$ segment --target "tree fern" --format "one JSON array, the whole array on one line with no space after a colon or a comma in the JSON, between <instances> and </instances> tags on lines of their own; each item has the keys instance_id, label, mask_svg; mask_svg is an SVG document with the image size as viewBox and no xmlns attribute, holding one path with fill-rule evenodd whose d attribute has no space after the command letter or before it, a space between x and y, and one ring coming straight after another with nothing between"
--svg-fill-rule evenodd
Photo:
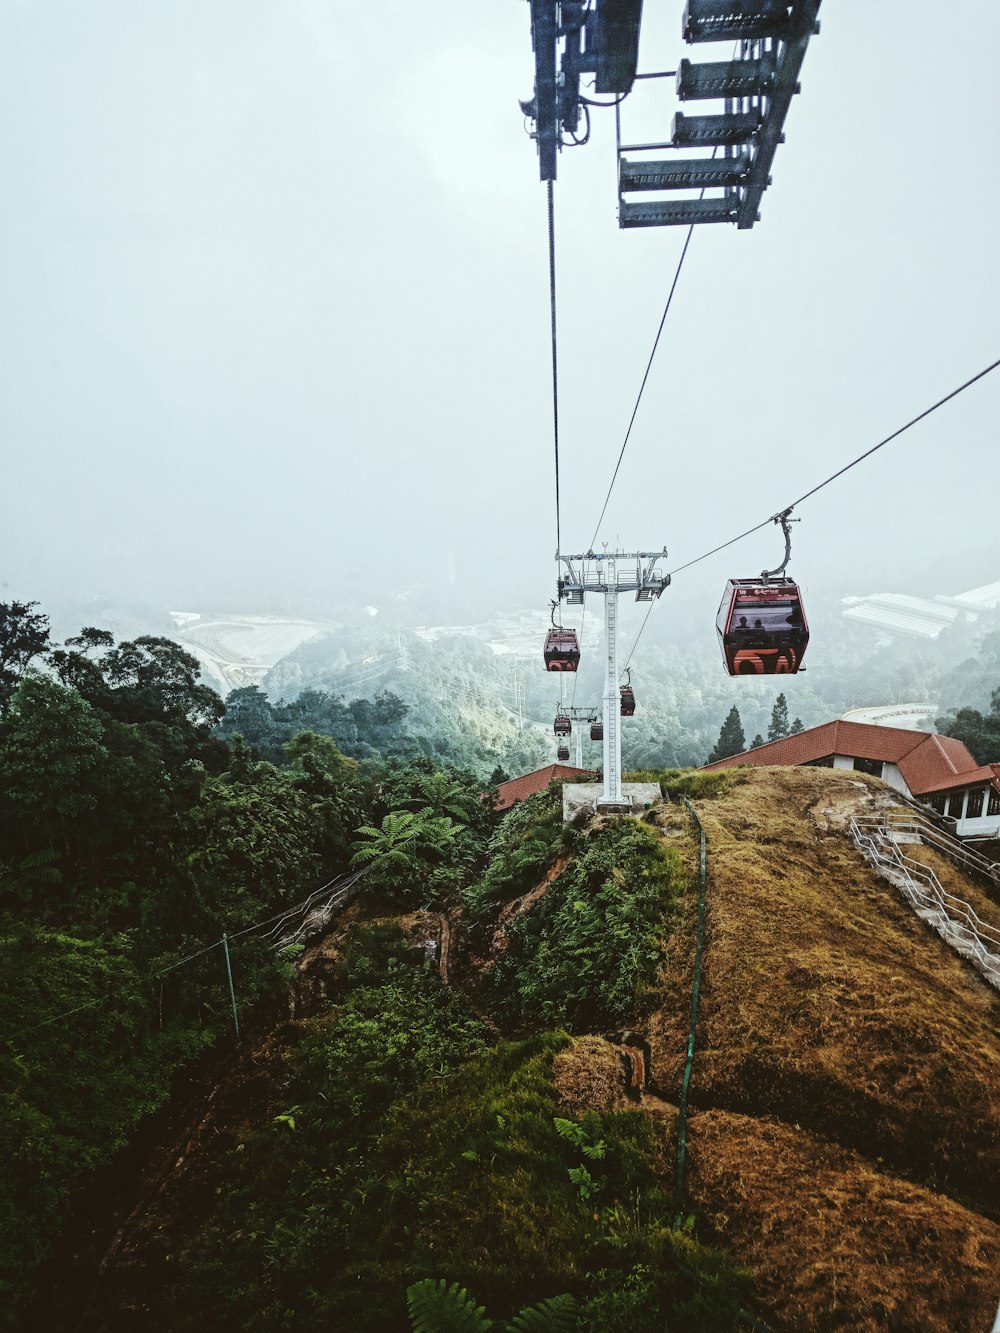
<instances>
[{"instance_id":1,"label":"tree fern","mask_svg":"<svg viewBox=\"0 0 1000 1333\"><path fill-rule=\"evenodd\" d=\"M456 1282L449 1286L444 1278L436 1280L428 1278L411 1285L407 1290L407 1302L413 1333L484 1333L493 1328L493 1322L486 1315L484 1307L477 1306L474 1299L467 1290Z\"/></svg>"}]
</instances>

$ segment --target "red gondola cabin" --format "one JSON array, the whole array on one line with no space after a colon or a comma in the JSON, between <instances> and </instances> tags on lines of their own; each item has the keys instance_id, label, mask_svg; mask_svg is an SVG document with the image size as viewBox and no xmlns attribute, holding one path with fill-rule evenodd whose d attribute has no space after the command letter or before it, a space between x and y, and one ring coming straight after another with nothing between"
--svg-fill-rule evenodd
<instances>
[{"instance_id":1,"label":"red gondola cabin","mask_svg":"<svg viewBox=\"0 0 1000 1333\"><path fill-rule=\"evenodd\" d=\"M554 720L554 732L556 736L567 736L571 734L572 728L571 720L569 716L564 714L557 714Z\"/></svg>"},{"instance_id":2,"label":"red gondola cabin","mask_svg":"<svg viewBox=\"0 0 1000 1333\"><path fill-rule=\"evenodd\" d=\"M593 722L590 728L590 736L592 741L603 741L604 731L602 722Z\"/></svg>"},{"instance_id":3,"label":"red gondola cabin","mask_svg":"<svg viewBox=\"0 0 1000 1333\"><path fill-rule=\"evenodd\" d=\"M636 706L635 695L630 685L625 685L620 687L620 714L624 717L630 717L635 714Z\"/></svg>"},{"instance_id":4,"label":"red gondola cabin","mask_svg":"<svg viewBox=\"0 0 1000 1333\"><path fill-rule=\"evenodd\" d=\"M561 762L568 761L570 756L569 748L565 745L559 745L557 748L557 760Z\"/></svg>"},{"instance_id":5,"label":"red gondola cabin","mask_svg":"<svg viewBox=\"0 0 1000 1333\"><path fill-rule=\"evenodd\" d=\"M576 672L580 661L580 651L576 631L555 627L547 631L543 652L544 661L547 671L563 671Z\"/></svg>"},{"instance_id":6,"label":"red gondola cabin","mask_svg":"<svg viewBox=\"0 0 1000 1333\"><path fill-rule=\"evenodd\" d=\"M766 582L760 579L731 579L727 584L718 612L717 628L726 668L730 675L767 675L799 672L809 638L808 628L799 588L792 580L773 577Z\"/></svg>"}]
</instances>

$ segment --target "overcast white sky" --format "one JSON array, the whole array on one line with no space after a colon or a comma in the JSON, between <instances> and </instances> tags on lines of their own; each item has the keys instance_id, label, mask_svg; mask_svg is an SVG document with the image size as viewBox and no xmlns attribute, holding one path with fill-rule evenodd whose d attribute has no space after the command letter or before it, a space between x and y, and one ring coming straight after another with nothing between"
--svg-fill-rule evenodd
<instances>
[{"instance_id":1,"label":"overcast white sky","mask_svg":"<svg viewBox=\"0 0 1000 1333\"><path fill-rule=\"evenodd\" d=\"M181 606L293 611L379 596L387 583L446 581L453 548L462 587L482 579L484 605L550 597L554 530L544 186L516 102L533 87L528 7L522 0L366 0L8 0L0 6L0 331L3 480L0 492L0 599L99 595ZM956 11L926 0L825 0L757 227L697 229L601 537L631 549L667 546L678 565L771 513L1000 355L997 248L1000 5L970 0ZM562 154L556 188L564 549L589 544L685 235L682 228L618 231L611 113L604 112L588 147ZM807 585L837 579L857 593L941 576L941 592L1000 578L998 372L802 508L792 572ZM672 68L689 51L680 40L681 0L648 0L641 68ZM710 617L725 577L755 572L781 555L775 532L701 565ZM625 129L669 124L673 100L642 91L623 107Z\"/></svg>"}]
</instances>

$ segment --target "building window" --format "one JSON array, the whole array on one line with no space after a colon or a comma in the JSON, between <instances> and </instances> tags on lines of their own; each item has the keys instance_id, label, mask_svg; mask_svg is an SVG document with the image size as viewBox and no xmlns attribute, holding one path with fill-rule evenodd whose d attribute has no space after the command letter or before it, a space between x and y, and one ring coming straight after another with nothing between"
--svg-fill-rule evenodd
<instances>
[{"instance_id":1,"label":"building window","mask_svg":"<svg viewBox=\"0 0 1000 1333\"><path fill-rule=\"evenodd\" d=\"M989 789L988 814L991 816L1000 814L1000 791L992 785Z\"/></svg>"},{"instance_id":2,"label":"building window","mask_svg":"<svg viewBox=\"0 0 1000 1333\"><path fill-rule=\"evenodd\" d=\"M952 818L961 819L965 794L964 792L958 792L952 794L950 798L949 809L948 813Z\"/></svg>"},{"instance_id":3,"label":"building window","mask_svg":"<svg viewBox=\"0 0 1000 1333\"><path fill-rule=\"evenodd\" d=\"M854 770L862 772L881 778L883 773L883 762L879 760L855 758L853 762Z\"/></svg>"},{"instance_id":4,"label":"building window","mask_svg":"<svg viewBox=\"0 0 1000 1333\"><path fill-rule=\"evenodd\" d=\"M981 817L983 811L984 797L985 793L984 789L975 789L969 791L965 818L972 819Z\"/></svg>"},{"instance_id":5,"label":"building window","mask_svg":"<svg viewBox=\"0 0 1000 1333\"><path fill-rule=\"evenodd\" d=\"M829 755L821 758L806 762L803 766L821 767L828 768L833 768L834 764L833 755Z\"/></svg>"},{"instance_id":6,"label":"building window","mask_svg":"<svg viewBox=\"0 0 1000 1333\"><path fill-rule=\"evenodd\" d=\"M943 794L938 794L931 797L929 803L932 809L943 816L946 812L946 807L947 797Z\"/></svg>"}]
</instances>

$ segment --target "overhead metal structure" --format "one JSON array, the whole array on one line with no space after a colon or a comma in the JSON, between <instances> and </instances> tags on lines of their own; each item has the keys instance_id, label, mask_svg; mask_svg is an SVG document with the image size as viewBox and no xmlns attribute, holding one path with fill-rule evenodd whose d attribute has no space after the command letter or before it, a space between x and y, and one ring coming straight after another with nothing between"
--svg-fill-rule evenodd
<instances>
[{"instance_id":1,"label":"overhead metal structure","mask_svg":"<svg viewBox=\"0 0 1000 1333\"><path fill-rule=\"evenodd\" d=\"M667 554L665 546L661 551L628 553L617 551L555 556L561 567L557 583L559 599L572 604L583 604L587 593L603 595L605 604L605 680L602 705L603 749L603 791L596 808L611 813L631 811L631 801L623 796L621 776L621 707L617 639L617 606L619 593L634 592L636 601L654 601L670 584L670 574L656 569L657 562Z\"/></svg>"},{"instance_id":2,"label":"overhead metal structure","mask_svg":"<svg viewBox=\"0 0 1000 1333\"><path fill-rule=\"evenodd\" d=\"M529 0L535 67L534 96L520 103L538 148L540 179L554 182L560 149L587 143L591 106L615 106L618 168L619 225L624 228L731 221L743 230L754 226L793 95L799 91L799 76L810 37L817 33L820 0L689 0L683 11L682 36L691 45L726 42L735 46L730 59L709 61L682 59L674 70L637 74L642 3L632 0ZM669 137L642 143L622 143L620 103L632 92L637 80L661 80L673 78L679 103L721 102L721 109L705 114L674 114ZM597 102L581 93L581 75L593 74L595 93L612 95L613 102Z\"/></svg>"}]
</instances>

